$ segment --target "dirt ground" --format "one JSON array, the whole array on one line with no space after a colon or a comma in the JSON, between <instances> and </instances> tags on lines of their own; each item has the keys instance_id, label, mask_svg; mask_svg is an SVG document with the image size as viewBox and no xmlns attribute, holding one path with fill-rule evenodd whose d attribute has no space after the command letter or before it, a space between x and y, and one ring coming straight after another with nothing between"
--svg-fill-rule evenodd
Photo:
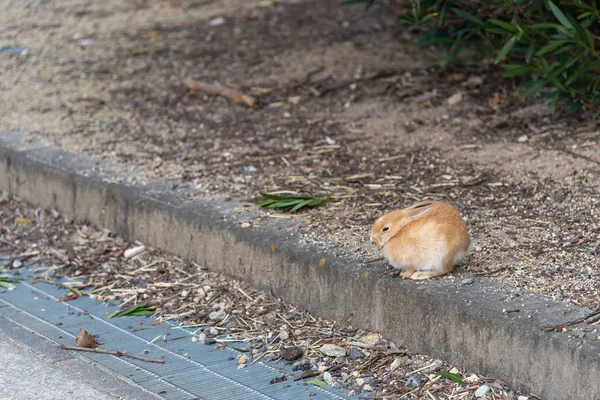
<instances>
[{"instance_id":1,"label":"dirt ground","mask_svg":"<svg viewBox=\"0 0 600 400\"><path fill-rule=\"evenodd\" d=\"M280 361L273 365L284 374L271 384L285 385L285 380L302 379L308 384L311 378L343 390L344 394L362 399L414 399L473 400L477 392L486 393L485 400L496 400L537 399L535 395L517 392L498 379L455 367L441 360L435 360L425 355L409 353L403 346L386 340L377 333L352 327L352 314L344 321L333 322L319 318L272 295L189 262L135 242L131 243L107 231L102 231L84 224L77 224L54 210L35 209L24 202L0 192L0 291L7 290L3 281L8 274L19 278L27 261L40 266L35 272L34 284L41 280L53 282L60 276L70 277L62 285L66 302L82 294L101 301L116 302L124 308L144 304L155 309L155 315L161 321L177 320L180 324L195 329L198 346L211 345L218 349L228 346L240 353L229 361L243 368L259 361ZM586 335L594 329L589 325L570 330L570 335ZM465 382L459 383L440 375L449 372ZM125 328L130 330L153 329L154 323L143 327L136 325ZM116 343L104 343L113 349ZM289 364L294 372L290 376ZM101 334L98 340L105 342ZM171 340L163 336L161 340Z\"/></svg>"},{"instance_id":2,"label":"dirt ground","mask_svg":"<svg viewBox=\"0 0 600 400\"><path fill-rule=\"evenodd\" d=\"M541 97L519 101L513 81L502 81L499 68L468 65L440 68L438 54L430 49L416 49L413 38L386 9L366 15L361 7L338 7L336 1L283 1L271 7L259 7L259 0L85 1L3 0L0 5L0 130L13 130L116 163L124 171L140 171L140 184L160 177L173 183L173 187L195 187L199 197L222 195L245 202L257 200L259 192L297 193L337 198L343 201L296 215L309 241L340 249L362 260L377 256L367 243L370 224L382 213L422 199L443 199L456 205L467 218L478 248L454 276L488 273L516 288L544 293L556 299L596 309L600 287L600 131L593 121L548 110ZM258 97L261 106L254 108L187 89L181 81L186 77L236 88Z\"/></svg>"}]
</instances>

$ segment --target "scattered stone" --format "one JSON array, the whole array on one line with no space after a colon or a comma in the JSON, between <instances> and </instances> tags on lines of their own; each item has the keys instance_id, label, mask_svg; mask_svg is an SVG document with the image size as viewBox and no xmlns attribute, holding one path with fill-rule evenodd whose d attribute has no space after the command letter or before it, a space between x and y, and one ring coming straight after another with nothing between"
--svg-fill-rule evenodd
<instances>
[{"instance_id":1,"label":"scattered stone","mask_svg":"<svg viewBox=\"0 0 600 400\"><path fill-rule=\"evenodd\" d=\"M392 372L399 368L403 363L402 359L398 357L396 357L392 363L390 365L390 372Z\"/></svg>"},{"instance_id":2,"label":"scattered stone","mask_svg":"<svg viewBox=\"0 0 600 400\"><path fill-rule=\"evenodd\" d=\"M450 105L454 105L457 104L462 101L463 97L461 93L456 93L447 99L447 103Z\"/></svg>"},{"instance_id":3,"label":"scattered stone","mask_svg":"<svg viewBox=\"0 0 600 400\"><path fill-rule=\"evenodd\" d=\"M524 143L528 141L529 139L527 135L522 135L518 137L517 142L522 143Z\"/></svg>"},{"instance_id":4,"label":"scattered stone","mask_svg":"<svg viewBox=\"0 0 600 400\"><path fill-rule=\"evenodd\" d=\"M475 392L475 397L479 398L483 398L487 396L491 390L489 386L485 385L481 385Z\"/></svg>"},{"instance_id":5,"label":"scattered stone","mask_svg":"<svg viewBox=\"0 0 600 400\"><path fill-rule=\"evenodd\" d=\"M19 259L15 259L12 264L12 267L15 268L20 268L23 264Z\"/></svg>"},{"instance_id":6,"label":"scattered stone","mask_svg":"<svg viewBox=\"0 0 600 400\"><path fill-rule=\"evenodd\" d=\"M362 350L357 347L353 346L351 346L349 350L349 359L352 360L357 360L362 359L366 356L365 355Z\"/></svg>"},{"instance_id":7,"label":"scattered stone","mask_svg":"<svg viewBox=\"0 0 600 400\"><path fill-rule=\"evenodd\" d=\"M145 245L140 245L142 246L139 246L127 249L123 254L123 256L126 260L134 257L143 253L146 249Z\"/></svg>"},{"instance_id":8,"label":"scattered stone","mask_svg":"<svg viewBox=\"0 0 600 400\"><path fill-rule=\"evenodd\" d=\"M332 373L326 372L324 372L323 375L323 380L329 384L329 385L333 385L331 384L335 383L335 380L331 374Z\"/></svg>"},{"instance_id":9,"label":"scattered stone","mask_svg":"<svg viewBox=\"0 0 600 400\"><path fill-rule=\"evenodd\" d=\"M422 376L420 375L411 375L406 382L406 385L415 388L420 387L422 382Z\"/></svg>"},{"instance_id":10,"label":"scattered stone","mask_svg":"<svg viewBox=\"0 0 600 400\"><path fill-rule=\"evenodd\" d=\"M214 338L207 338L204 340L204 344L207 345L211 345L216 343L216 339Z\"/></svg>"},{"instance_id":11,"label":"scattered stone","mask_svg":"<svg viewBox=\"0 0 600 400\"><path fill-rule=\"evenodd\" d=\"M366 384L362 387L363 392L364 391L368 391L369 392L373 391L372 387L370 386L372 385Z\"/></svg>"},{"instance_id":12,"label":"scattered stone","mask_svg":"<svg viewBox=\"0 0 600 400\"><path fill-rule=\"evenodd\" d=\"M214 327L211 327L209 330L209 334L213 336L217 336L219 334L219 330Z\"/></svg>"},{"instance_id":13,"label":"scattered stone","mask_svg":"<svg viewBox=\"0 0 600 400\"><path fill-rule=\"evenodd\" d=\"M463 85L468 87L481 86L484 82L483 78L482 77L473 75L474 76L471 76L465 81L461 83Z\"/></svg>"},{"instance_id":14,"label":"scattered stone","mask_svg":"<svg viewBox=\"0 0 600 400\"><path fill-rule=\"evenodd\" d=\"M468 279L463 279L461 282L461 286L470 285L474 283L474 279L470 278L466 278Z\"/></svg>"},{"instance_id":15,"label":"scattered stone","mask_svg":"<svg viewBox=\"0 0 600 400\"><path fill-rule=\"evenodd\" d=\"M529 397L525 396L518 396L517 400L529 400Z\"/></svg>"},{"instance_id":16,"label":"scattered stone","mask_svg":"<svg viewBox=\"0 0 600 400\"><path fill-rule=\"evenodd\" d=\"M363 386L365 382L363 378L357 378L355 381L356 384L360 387L362 387Z\"/></svg>"},{"instance_id":17,"label":"scattered stone","mask_svg":"<svg viewBox=\"0 0 600 400\"><path fill-rule=\"evenodd\" d=\"M281 331L278 336L280 340L284 341L288 339L289 339L289 333L288 335L287 331Z\"/></svg>"},{"instance_id":18,"label":"scattered stone","mask_svg":"<svg viewBox=\"0 0 600 400\"><path fill-rule=\"evenodd\" d=\"M212 26L219 26L224 24L225 23L225 19L222 17L216 17L209 21L209 25Z\"/></svg>"},{"instance_id":19,"label":"scattered stone","mask_svg":"<svg viewBox=\"0 0 600 400\"><path fill-rule=\"evenodd\" d=\"M221 320L226 317L226 313L222 310L217 310L219 311L214 311L209 314L209 319L212 320Z\"/></svg>"},{"instance_id":20,"label":"scattered stone","mask_svg":"<svg viewBox=\"0 0 600 400\"><path fill-rule=\"evenodd\" d=\"M320 351L324 354L331 357L336 357L345 356L345 349L341 347L334 344L326 344L322 346L321 345Z\"/></svg>"}]
</instances>

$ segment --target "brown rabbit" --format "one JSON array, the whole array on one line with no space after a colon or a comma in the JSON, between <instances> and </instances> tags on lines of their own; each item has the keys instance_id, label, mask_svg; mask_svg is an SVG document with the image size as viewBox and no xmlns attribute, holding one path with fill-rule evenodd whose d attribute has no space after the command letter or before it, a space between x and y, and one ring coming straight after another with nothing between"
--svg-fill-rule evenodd
<instances>
[{"instance_id":1,"label":"brown rabbit","mask_svg":"<svg viewBox=\"0 0 600 400\"><path fill-rule=\"evenodd\" d=\"M446 203L437 201L422 201L404 209L391 212L381 217L376 221L371 229L371 239L382 251L384 257L394 268L403 269L401 276L415 280L422 280L452 272L453 266L462 260L471 249L472 244L464 221L456 208Z\"/></svg>"}]
</instances>

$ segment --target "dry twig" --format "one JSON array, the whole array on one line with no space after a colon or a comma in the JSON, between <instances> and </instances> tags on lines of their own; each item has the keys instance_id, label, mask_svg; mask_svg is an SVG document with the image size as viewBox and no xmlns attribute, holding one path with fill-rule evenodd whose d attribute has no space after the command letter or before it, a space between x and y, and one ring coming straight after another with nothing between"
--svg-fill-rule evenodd
<instances>
[{"instance_id":1,"label":"dry twig","mask_svg":"<svg viewBox=\"0 0 600 400\"><path fill-rule=\"evenodd\" d=\"M198 81L191 78L187 78L183 80L185 86L192 90L197 90L212 95L221 96L237 102L243 103L250 107L258 107L259 105L258 99L252 96L244 94L235 89L227 88L220 85L209 84L209 83Z\"/></svg>"},{"instance_id":2,"label":"dry twig","mask_svg":"<svg viewBox=\"0 0 600 400\"><path fill-rule=\"evenodd\" d=\"M98 348L89 348L59 344L59 347L63 349L79 351L100 353L114 355L120 357L127 357L147 362L156 363L164 363L165 361L161 359L152 359L130 354L120 350L110 350Z\"/></svg>"}]
</instances>

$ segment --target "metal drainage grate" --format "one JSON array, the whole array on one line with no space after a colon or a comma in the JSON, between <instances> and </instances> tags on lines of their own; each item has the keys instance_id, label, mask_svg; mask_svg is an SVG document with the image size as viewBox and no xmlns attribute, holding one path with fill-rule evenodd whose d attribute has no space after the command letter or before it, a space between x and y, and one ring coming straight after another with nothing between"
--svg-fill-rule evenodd
<instances>
[{"instance_id":1,"label":"metal drainage grate","mask_svg":"<svg viewBox=\"0 0 600 400\"><path fill-rule=\"evenodd\" d=\"M219 350L192 342L193 332L167 323L149 327L156 319L143 317L124 317L107 320L103 318L117 307L109 307L83 296L67 303L58 300L65 292L48 283L33 283L24 281L13 290L0 289L0 303L6 307L0 307L0 315L39 334L44 337L57 343L74 344L75 335L81 327L97 336L109 347L152 358L160 358L166 360L163 365L108 355L91 353L79 353L83 356L150 391L166 399L203 399L208 400L223 399L240 400L271 399L284 400L313 399L318 400L345 399L341 390L328 387L318 387L291 380L271 385L271 380L282 375L283 366L273 363L258 362L245 368L238 368L236 361L237 351L227 348ZM32 274L31 270L21 268L21 276Z\"/></svg>"}]
</instances>

